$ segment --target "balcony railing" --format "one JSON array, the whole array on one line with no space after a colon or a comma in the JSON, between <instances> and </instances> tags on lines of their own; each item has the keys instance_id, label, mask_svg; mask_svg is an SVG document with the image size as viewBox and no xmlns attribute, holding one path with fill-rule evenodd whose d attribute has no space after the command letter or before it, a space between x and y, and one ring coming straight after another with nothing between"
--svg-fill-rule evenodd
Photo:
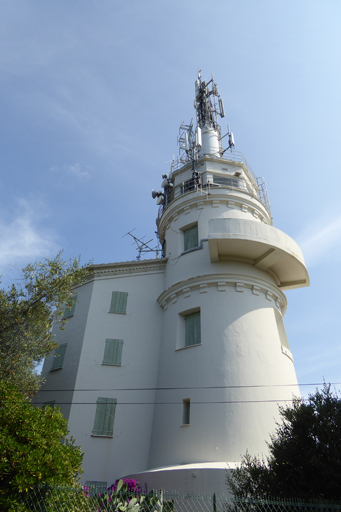
<instances>
[{"instance_id":1,"label":"balcony railing","mask_svg":"<svg viewBox=\"0 0 341 512\"><path fill-rule=\"evenodd\" d=\"M214 154L202 154L200 153L199 157L199 161L205 157L218 158L223 163L231 162L232 163L240 163L244 164L250 174L255 181L257 181L257 178L251 166L245 157L242 152L237 151L233 150L228 150L219 157ZM192 161L189 155L186 159L178 158L174 163L173 172L174 172L180 169L185 165Z\"/></svg>"},{"instance_id":2,"label":"balcony railing","mask_svg":"<svg viewBox=\"0 0 341 512\"><path fill-rule=\"evenodd\" d=\"M244 178L236 178L238 177L216 175L212 174L213 182L203 184L197 179L191 179L183 182L173 188L166 189L164 204L160 205L158 216L158 220L163 213L174 200L186 194L196 192L197 194L205 196L210 194L212 190L225 189L229 189L247 193L261 202L271 217L271 212L264 178L255 179L257 186L252 186L249 181Z\"/></svg>"}]
</instances>

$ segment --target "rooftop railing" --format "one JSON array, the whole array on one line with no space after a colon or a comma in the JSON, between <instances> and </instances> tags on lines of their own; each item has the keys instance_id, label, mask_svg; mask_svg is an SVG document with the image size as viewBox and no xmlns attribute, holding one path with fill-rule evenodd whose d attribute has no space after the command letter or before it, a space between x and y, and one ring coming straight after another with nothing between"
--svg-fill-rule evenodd
<instances>
[{"instance_id":1,"label":"rooftop railing","mask_svg":"<svg viewBox=\"0 0 341 512\"><path fill-rule=\"evenodd\" d=\"M187 180L172 188L166 189L164 204L160 205L158 216L159 219L164 212L173 201L186 194L195 192L201 195L209 195L213 190L224 189L229 189L247 193L261 202L271 217L271 212L265 182L263 178L256 179L257 186L252 186L249 181L244 178L239 178L231 176L224 176L212 174L213 182L202 184L200 179L194 178Z\"/></svg>"},{"instance_id":2,"label":"rooftop railing","mask_svg":"<svg viewBox=\"0 0 341 512\"><path fill-rule=\"evenodd\" d=\"M257 181L257 178L251 166L245 157L242 152L237 151L233 150L228 150L219 157L215 154L198 154L198 161L205 157L218 158L222 161L227 161L233 163L240 163L244 164L250 174L255 181ZM184 165L188 164L192 161L190 157L186 158L188 159L178 158L174 163L173 172L181 169Z\"/></svg>"}]
</instances>

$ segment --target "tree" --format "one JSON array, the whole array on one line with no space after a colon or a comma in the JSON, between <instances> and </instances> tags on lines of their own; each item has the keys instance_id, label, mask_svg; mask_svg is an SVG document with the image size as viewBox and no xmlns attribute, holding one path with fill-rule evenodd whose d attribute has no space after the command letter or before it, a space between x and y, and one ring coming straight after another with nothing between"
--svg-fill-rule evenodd
<instances>
[{"instance_id":1,"label":"tree","mask_svg":"<svg viewBox=\"0 0 341 512\"><path fill-rule=\"evenodd\" d=\"M79 259L74 259L67 262L63 260L60 252L55 259L49 259L29 265L22 270L22 284L15 284L7 290L0 289L0 379L16 386L26 395L31 395L39 388L39 378L34 371L37 364L55 348L57 344L52 334L52 324L58 321L62 330L66 321L61 318L65 305L71 308L73 299L73 287L83 282L89 272L89 266L79 267Z\"/></svg>"},{"instance_id":2,"label":"tree","mask_svg":"<svg viewBox=\"0 0 341 512\"><path fill-rule=\"evenodd\" d=\"M336 393L331 392L330 385L325 384L322 390L310 395L306 402L300 399L295 399L292 406L279 408L283 423L277 424L277 428L268 445L270 454L266 460L261 460L246 453L242 461L241 467L227 477L227 482L236 498L253 498L260 499L279 498L290 499L294 498L303 499L320 499L332 501L341 501L341 400Z\"/></svg>"},{"instance_id":3,"label":"tree","mask_svg":"<svg viewBox=\"0 0 341 512\"><path fill-rule=\"evenodd\" d=\"M58 408L52 408L47 405L45 409L35 407L12 386L0 381L0 510L20 510L19 504L28 492L39 484L52 485L72 485L77 479L81 469L83 455L79 447L75 446L73 440L67 440L68 429L67 423Z\"/></svg>"}]
</instances>

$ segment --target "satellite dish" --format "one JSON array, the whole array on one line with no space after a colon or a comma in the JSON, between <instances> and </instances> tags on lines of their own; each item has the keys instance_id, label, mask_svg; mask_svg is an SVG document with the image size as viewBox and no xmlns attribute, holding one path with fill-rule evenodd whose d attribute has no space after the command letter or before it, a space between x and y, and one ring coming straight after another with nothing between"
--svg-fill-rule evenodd
<instances>
[{"instance_id":1,"label":"satellite dish","mask_svg":"<svg viewBox=\"0 0 341 512\"><path fill-rule=\"evenodd\" d=\"M168 180L166 179L165 178L162 182L161 186L163 187L161 188L166 188L168 185Z\"/></svg>"},{"instance_id":2,"label":"satellite dish","mask_svg":"<svg viewBox=\"0 0 341 512\"><path fill-rule=\"evenodd\" d=\"M158 196L156 203L158 205L163 204L164 202L164 197L165 196L162 195Z\"/></svg>"},{"instance_id":3,"label":"satellite dish","mask_svg":"<svg viewBox=\"0 0 341 512\"><path fill-rule=\"evenodd\" d=\"M157 196L158 198L158 192L156 192L153 188L152 190L152 197L154 200Z\"/></svg>"}]
</instances>

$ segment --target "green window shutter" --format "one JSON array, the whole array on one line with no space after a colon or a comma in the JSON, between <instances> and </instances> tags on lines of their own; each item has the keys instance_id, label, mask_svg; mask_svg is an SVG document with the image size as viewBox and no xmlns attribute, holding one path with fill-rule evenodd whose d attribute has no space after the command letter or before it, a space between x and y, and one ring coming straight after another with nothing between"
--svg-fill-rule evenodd
<instances>
[{"instance_id":1,"label":"green window shutter","mask_svg":"<svg viewBox=\"0 0 341 512\"><path fill-rule=\"evenodd\" d=\"M185 347L196 345L201 343L200 315L200 311L190 314L185 317Z\"/></svg>"},{"instance_id":2,"label":"green window shutter","mask_svg":"<svg viewBox=\"0 0 341 512\"><path fill-rule=\"evenodd\" d=\"M106 339L105 343L105 347L104 356L102 364L115 365L121 365L122 352L123 348L123 340Z\"/></svg>"},{"instance_id":3,"label":"green window shutter","mask_svg":"<svg viewBox=\"0 0 341 512\"><path fill-rule=\"evenodd\" d=\"M51 369L50 371L62 368L66 351L67 345L68 344L62 344L55 350L54 357L52 363Z\"/></svg>"},{"instance_id":4,"label":"green window shutter","mask_svg":"<svg viewBox=\"0 0 341 512\"><path fill-rule=\"evenodd\" d=\"M99 397L97 400L96 414L95 416L94 427L92 433L95 436L113 436L113 429L115 412L117 400L112 398L107 398Z\"/></svg>"},{"instance_id":5,"label":"green window shutter","mask_svg":"<svg viewBox=\"0 0 341 512\"><path fill-rule=\"evenodd\" d=\"M72 298L72 300L73 304L71 308L65 307L65 309L63 317L65 320L65 318L69 318L73 316L74 314L76 304L77 300L77 295L74 295Z\"/></svg>"},{"instance_id":6,"label":"green window shutter","mask_svg":"<svg viewBox=\"0 0 341 512\"><path fill-rule=\"evenodd\" d=\"M125 314L126 312L127 301L128 293L126 292L121 292L113 291L112 294L111 304L109 312L114 313L121 314Z\"/></svg>"},{"instance_id":7,"label":"green window shutter","mask_svg":"<svg viewBox=\"0 0 341 512\"><path fill-rule=\"evenodd\" d=\"M198 226L196 225L184 231L184 251L190 250L190 249L198 247L199 243L198 238Z\"/></svg>"}]
</instances>

